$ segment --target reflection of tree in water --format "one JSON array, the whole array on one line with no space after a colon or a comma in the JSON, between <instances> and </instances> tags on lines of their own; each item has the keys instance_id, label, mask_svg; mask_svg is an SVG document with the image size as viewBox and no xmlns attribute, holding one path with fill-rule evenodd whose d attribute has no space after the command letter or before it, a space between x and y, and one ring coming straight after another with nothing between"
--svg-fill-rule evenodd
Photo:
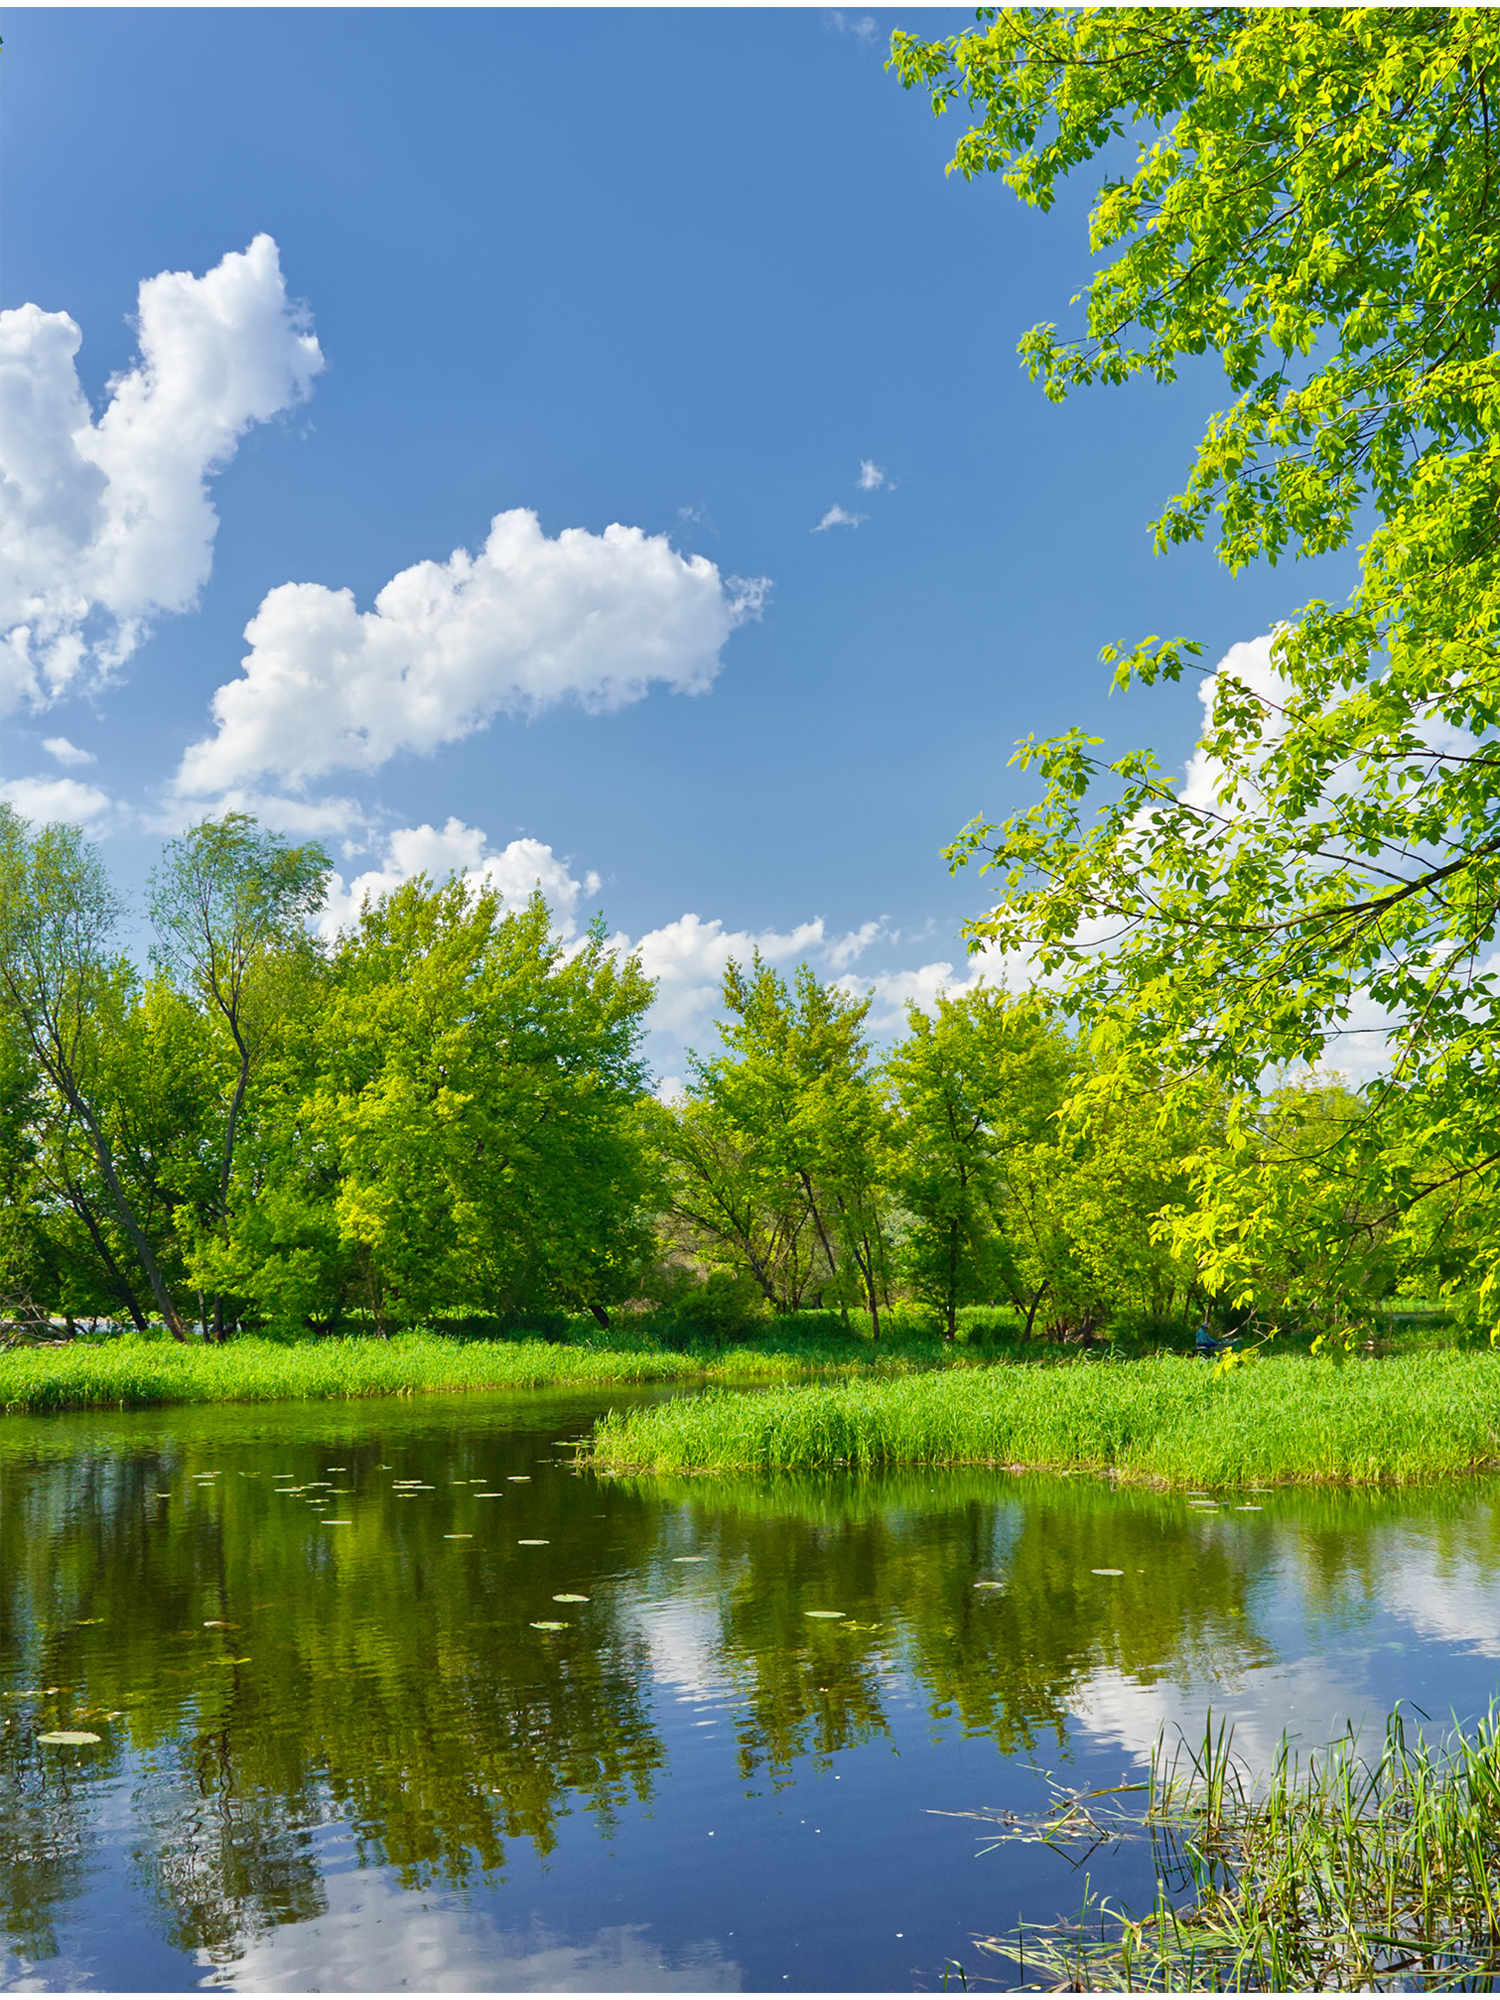
<instances>
[{"instance_id":1,"label":"reflection of tree in water","mask_svg":"<svg viewBox=\"0 0 1500 2000\"><path fill-rule=\"evenodd\" d=\"M797 1756L841 1749L885 1731L880 1679L901 1667L928 1691L934 1717L991 1740L1002 1755L1033 1752L1044 1733L1062 1745L1080 1686L1104 1668L1148 1684L1165 1674L1236 1678L1274 1658L1246 1603L1258 1565L1247 1545L1185 1518L1182 1498L1087 1483L976 1472L892 1474L867 1480L658 1481L656 1494L689 1510L697 1546L714 1549L720 1575L732 1581L722 1619L723 1656L747 1700L740 1717L741 1771L785 1770ZM809 1631L808 1608L843 1609L846 1620Z\"/></svg>"},{"instance_id":2,"label":"reflection of tree in water","mask_svg":"<svg viewBox=\"0 0 1500 2000\"><path fill-rule=\"evenodd\" d=\"M57 1956L58 1946L54 1925L55 1913L82 1890L93 1839L90 1818L92 1769L36 1744L33 1729L12 1719L0 1732L0 1935L24 1961L41 1961Z\"/></svg>"},{"instance_id":3,"label":"reflection of tree in water","mask_svg":"<svg viewBox=\"0 0 1500 2000\"><path fill-rule=\"evenodd\" d=\"M91 1467L86 1455L26 1467L0 1522L0 1607L3 1672L62 1684L77 1705L125 1711L112 1730L136 1752L134 1875L161 1909L170 1944L224 1963L270 1928L322 1910L323 1827L347 1820L360 1864L393 1865L403 1885L456 1884L503 1868L507 1842L520 1837L549 1852L562 1816L582 1804L608 1829L629 1799L647 1799L664 1751L648 1719L646 1658L603 1600L568 1608L567 1630L543 1634L530 1621L559 1611L550 1596L587 1562L573 1481L533 1531L550 1543L543 1563L508 1539L488 1547L444 1542L452 1496L436 1490L416 1514L365 1472L348 1442L340 1452L361 1492L355 1527L334 1543L308 1519L308 1506L233 1468L224 1447ZM24 1839L7 1839L4 1880L15 1933L32 1956L55 1953L47 1917L83 1887L84 1800L65 1816L34 1771ZM79 1719L73 1712L25 1719L35 1766L34 1730ZM653 1524L643 1515L629 1563L644 1562ZM12 1779L0 1806L14 1824L23 1793ZM211 1468L221 1477L188 1498L184 1483ZM10 1731L6 1755L19 1759L21 1731ZM314 1451L320 1476L330 1447Z\"/></svg>"}]
</instances>

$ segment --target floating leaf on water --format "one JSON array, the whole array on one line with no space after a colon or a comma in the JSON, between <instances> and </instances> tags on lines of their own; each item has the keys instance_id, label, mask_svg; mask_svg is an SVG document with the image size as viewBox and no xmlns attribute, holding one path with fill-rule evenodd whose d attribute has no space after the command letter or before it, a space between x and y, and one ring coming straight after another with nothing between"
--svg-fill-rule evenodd
<instances>
[{"instance_id":1,"label":"floating leaf on water","mask_svg":"<svg viewBox=\"0 0 1500 2000\"><path fill-rule=\"evenodd\" d=\"M545 1546L550 1545L546 1539L538 1538L522 1538L518 1540L518 1546Z\"/></svg>"},{"instance_id":2,"label":"floating leaf on water","mask_svg":"<svg viewBox=\"0 0 1500 2000\"><path fill-rule=\"evenodd\" d=\"M38 1736L37 1741L45 1744L78 1745L99 1743L102 1739L98 1734L88 1731L59 1730L45 1733Z\"/></svg>"},{"instance_id":3,"label":"floating leaf on water","mask_svg":"<svg viewBox=\"0 0 1500 2000\"><path fill-rule=\"evenodd\" d=\"M1005 1582L988 1580L978 1580L973 1587L978 1590L1004 1590L1006 1586Z\"/></svg>"},{"instance_id":4,"label":"floating leaf on water","mask_svg":"<svg viewBox=\"0 0 1500 2000\"><path fill-rule=\"evenodd\" d=\"M548 1631L555 1631L567 1629L567 1621L544 1620L542 1621L530 1621L533 1629Z\"/></svg>"},{"instance_id":5,"label":"floating leaf on water","mask_svg":"<svg viewBox=\"0 0 1500 2000\"><path fill-rule=\"evenodd\" d=\"M846 1616L842 1611L830 1610L809 1610L803 1614L810 1618L824 1620L841 1620Z\"/></svg>"},{"instance_id":6,"label":"floating leaf on water","mask_svg":"<svg viewBox=\"0 0 1500 2000\"><path fill-rule=\"evenodd\" d=\"M1094 1568L1091 1573L1098 1576L1120 1576L1124 1574L1122 1570L1115 1568Z\"/></svg>"},{"instance_id":7,"label":"floating leaf on water","mask_svg":"<svg viewBox=\"0 0 1500 2000\"><path fill-rule=\"evenodd\" d=\"M553 1596L553 1602L564 1603L585 1603L589 1601L587 1596L576 1593L558 1593Z\"/></svg>"}]
</instances>

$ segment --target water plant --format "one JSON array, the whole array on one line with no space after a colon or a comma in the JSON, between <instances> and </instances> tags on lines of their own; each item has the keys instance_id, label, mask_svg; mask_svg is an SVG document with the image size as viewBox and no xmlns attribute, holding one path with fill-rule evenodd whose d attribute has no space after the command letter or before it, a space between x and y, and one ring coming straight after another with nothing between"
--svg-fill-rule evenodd
<instances>
[{"instance_id":1,"label":"water plant","mask_svg":"<svg viewBox=\"0 0 1500 2000\"><path fill-rule=\"evenodd\" d=\"M1389 1719L1379 1756L1367 1760L1353 1733L1301 1764L1283 1737L1269 1780L1258 1784L1232 1751L1232 1732L1209 1719L1201 1749L1169 1752L1159 1739L1147 1783L1084 1796L1058 1788L1051 1812L1000 1823L995 1843L1040 1839L1063 1849L1143 1836L1154 1843L1157 1885L1153 1906L1141 1917L1089 1895L1077 1920L975 1940L983 1950L1014 1962L1023 1982L1088 1991L1270 1991L1491 1990L1500 1968L1500 1923L1495 1884L1500 1868L1500 1733L1494 1708L1474 1726L1432 1744L1419 1734L1410 1741L1399 1709ZM1145 1796L1133 1811L1124 1801L1133 1793Z\"/></svg>"}]
</instances>

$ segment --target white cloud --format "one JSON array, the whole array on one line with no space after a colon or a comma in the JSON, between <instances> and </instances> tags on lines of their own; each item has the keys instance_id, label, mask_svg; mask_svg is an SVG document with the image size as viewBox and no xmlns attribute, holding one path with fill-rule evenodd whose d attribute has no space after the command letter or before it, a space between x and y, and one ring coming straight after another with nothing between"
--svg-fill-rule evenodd
<instances>
[{"instance_id":1,"label":"white cloud","mask_svg":"<svg viewBox=\"0 0 1500 2000\"><path fill-rule=\"evenodd\" d=\"M760 612L766 580L723 579L707 558L679 556L666 537L615 524L599 535L575 528L549 539L529 509L496 515L488 540L476 557L461 548L444 563L423 561L393 577L368 612L358 612L352 591L289 582L269 592L245 632L251 646L241 678L219 688L212 701L217 734L189 747L175 782L179 793L205 797L269 772L294 785L338 768L373 772L401 751L428 752L482 728L499 712L533 714L571 699L597 713L640 699L655 680L683 694L703 691L718 672L720 650L736 625Z\"/></svg>"},{"instance_id":2,"label":"white cloud","mask_svg":"<svg viewBox=\"0 0 1500 2000\"><path fill-rule=\"evenodd\" d=\"M861 459L858 487L864 491L876 491L891 484L885 471L869 459Z\"/></svg>"},{"instance_id":3,"label":"white cloud","mask_svg":"<svg viewBox=\"0 0 1500 2000\"><path fill-rule=\"evenodd\" d=\"M264 233L199 279L186 272L163 272L139 286L139 361L111 384L110 403L95 423L73 364L82 336L71 316L27 304L0 316L0 711L43 706L89 679L104 678L134 651L154 614L190 609L210 572L217 521L205 477L230 462L241 434L304 399L324 360L302 314L287 299L276 243Z\"/></svg>"},{"instance_id":4,"label":"white cloud","mask_svg":"<svg viewBox=\"0 0 1500 2000\"><path fill-rule=\"evenodd\" d=\"M812 532L820 532L836 526L858 527L868 516L850 513L837 503L830 507L822 518L815 526Z\"/></svg>"},{"instance_id":5,"label":"white cloud","mask_svg":"<svg viewBox=\"0 0 1500 2000\"><path fill-rule=\"evenodd\" d=\"M42 747L58 762L67 767L79 767L95 763L97 759L94 754L71 743L65 736L44 738Z\"/></svg>"},{"instance_id":6,"label":"white cloud","mask_svg":"<svg viewBox=\"0 0 1500 2000\"><path fill-rule=\"evenodd\" d=\"M74 779L25 777L0 782L0 796L28 820L36 824L66 823L96 828L112 810L113 802L104 790Z\"/></svg>"},{"instance_id":7,"label":"white cloud","mask_svg":"<svg viewBox=\"0 0 1500 2000\"><path fill-rule=\"evenodd\" d=\"M332 876L329 897L318 926L328 938L355 922L366 899L376 900L421 873L438 884L457 871L473 889L494 888L507 909L521 909L538 887L546 898L559 934L568 939L577 933L580 899L597 893L601 880L592 872L577 878L548 845L528 838L514 840L501 850L491 849L483 832L451 816L441 831L428 824L397 830L388 836L383 866L361 873L346 884L341 874Z\"/></svg>"}]
</instances>

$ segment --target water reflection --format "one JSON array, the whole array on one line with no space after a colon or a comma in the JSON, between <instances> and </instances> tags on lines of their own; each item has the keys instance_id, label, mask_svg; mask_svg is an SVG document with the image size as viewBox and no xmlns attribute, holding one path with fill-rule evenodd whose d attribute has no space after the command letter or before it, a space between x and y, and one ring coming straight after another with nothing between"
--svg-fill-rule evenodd
<instances>
[{"instance_id":1,"label":"water reflection","mask_svg":"<svg viewBox=\"0 0 1500 2000\"><path fill-rule=\"evenodd\" d=\"M842 1776L855 1753L912 1751L914 1704L929 1742L975 1745L991 1772L951 1804L1005 1803L1029 1761L1144 1754L1162 1723L1200 1728L1205 1704L1237 1716L1242 1745L1265 1754L1288 1721L1314 1738L1401 1695L1470 1710L1500 1648L1496 1513L1487 1481L1403 1493L1234 1494L1220 1508L1138 1489L971 1472L771 1481L601 1481L574 1471L565 1448L597 1407L576 1397L6 1421L0 1436L0 1909L12 1982L163 1984L161 1951L181 1959L179 1984L728 1989L758 1980L752 1929L692 1927L690 1918L561 1925L539 1874L573 1817L626 1881L630 1854L673 1839L673 1895L704 1910L735 1885L723 1846L775 1813L776 1844L753 1863L767 1881L834 1864L789 1845L796 1788ZM897 1780L863 1763L867 1823L837 1834L882 1934L882 1870L921 1879L931 1828L913 1824L908 1776L895 1825L880 1822ZM67 1926L105 1884L130 1913L111 1960L79 1971ZM64 1749L37 1741L56 1728L92 1731L98 1745ZM525 1910L493 1901L523 1862ZM848 1962L836 1984L890 1983ZM973 1927L995 1922L974 1875Z\"/></svg>"}]
</instances>

